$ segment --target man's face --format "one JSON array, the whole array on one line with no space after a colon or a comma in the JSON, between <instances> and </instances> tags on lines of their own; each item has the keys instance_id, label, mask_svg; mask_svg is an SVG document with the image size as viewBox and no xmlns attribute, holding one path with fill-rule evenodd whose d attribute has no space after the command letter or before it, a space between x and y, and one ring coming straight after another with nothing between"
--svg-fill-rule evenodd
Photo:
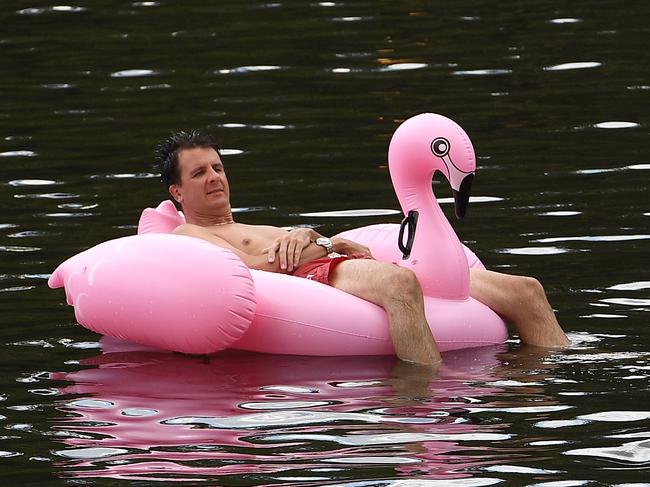
<instances>
[{"instance_id":1,"label":"man's face","mask_svg":"<svg viewBox=\"0 0 650 487\"><path fill-rule=\"evenodd\" d=\"M184 209L193 212L202 212L219 209L230 209L229 194L229 186L223 165L217 152L212 148L195 147L197 148L183 149L178 155L178 167L180 175L180 183L169 186L169 191L173 198L182 205Z\"/></svg>"}]
</instances>

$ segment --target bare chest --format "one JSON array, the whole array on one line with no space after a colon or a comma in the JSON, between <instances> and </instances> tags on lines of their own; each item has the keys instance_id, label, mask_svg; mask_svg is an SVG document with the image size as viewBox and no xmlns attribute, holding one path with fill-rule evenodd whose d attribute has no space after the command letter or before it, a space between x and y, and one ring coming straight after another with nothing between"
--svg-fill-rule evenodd
<instances>
[{"instance_id":1,"label":"bare chest","mask_svg":"<svg viewBox=\"0 0 650 487\"><path fill-rule=\"evenodd\" d=\"M250 255L258 255L276 239L287 233L280 228L260 225L250 225L235 223L230 225L216 226L211 228L212 232L217 236L225 240L234 247Z\"/></svg>"}]
</instances>

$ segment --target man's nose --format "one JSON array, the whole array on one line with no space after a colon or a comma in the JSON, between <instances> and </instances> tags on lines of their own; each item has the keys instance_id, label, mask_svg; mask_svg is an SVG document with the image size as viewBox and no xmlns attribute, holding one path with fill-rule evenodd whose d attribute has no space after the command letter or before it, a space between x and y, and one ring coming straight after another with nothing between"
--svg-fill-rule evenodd
<instances>
[{"instance_id":1,"label":"man's nose","mask_svg":"<svg viewBox=\"0 0 650 487\"><path fill-rule=\"evenodd\" d=\"M208 172L208 179L211 181L213 181L217 179L218 177L218 173L214 170L211 166Z\"/></svg>"}]
</instances>

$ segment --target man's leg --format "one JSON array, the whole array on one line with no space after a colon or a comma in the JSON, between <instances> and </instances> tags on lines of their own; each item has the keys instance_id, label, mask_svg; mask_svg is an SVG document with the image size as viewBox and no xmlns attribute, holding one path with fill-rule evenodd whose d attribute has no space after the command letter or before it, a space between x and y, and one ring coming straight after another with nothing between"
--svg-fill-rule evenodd
<instances>
[{"instance_id":1,"label":"man's leg","mask_svg":"<svg viewBox=\"0 0 650 487\"><path fill-rule=\"evenodd\" d=\"M433 365L441 362L441 357L425 318L423 295L415 274L411 271L394 265L367 259L343 261L336 266L329 278L330 284L334 287L383 307L387 313L390 327L390 334L397 356L402 360L425 365Z\"/></svg>"},{"instance_id":2,"label":"man's leg","mask_svg":"<svg viewBox=\"0 0 650 487\"><path fill-rule=\"evenodd\" d=\"M492 309L513 326L523 343L541 347L560 347L568 345L569 341L560 326L550 305L547 300L543 287L536 279L528 277L511 275L490 271L471 268L470 273L470 295Z\"/></svg>"}]
</instances>

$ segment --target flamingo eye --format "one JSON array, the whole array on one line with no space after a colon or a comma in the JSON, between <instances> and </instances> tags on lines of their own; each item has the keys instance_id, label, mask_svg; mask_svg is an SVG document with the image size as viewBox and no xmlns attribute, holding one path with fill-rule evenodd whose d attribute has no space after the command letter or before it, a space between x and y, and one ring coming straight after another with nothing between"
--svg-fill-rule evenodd
<instances>
[{"instance_id":1,"label":"flamingo eye","mask_svg":"<svg viewBox=\"0 0 650 487\"><path fill-rule=\"evenodd\" d=\"M431 149L434 155L441 157L445 157L449 153L450 147L449 141L443 137L435 138L431 144Z\"/></svg>"}]
</instances>

